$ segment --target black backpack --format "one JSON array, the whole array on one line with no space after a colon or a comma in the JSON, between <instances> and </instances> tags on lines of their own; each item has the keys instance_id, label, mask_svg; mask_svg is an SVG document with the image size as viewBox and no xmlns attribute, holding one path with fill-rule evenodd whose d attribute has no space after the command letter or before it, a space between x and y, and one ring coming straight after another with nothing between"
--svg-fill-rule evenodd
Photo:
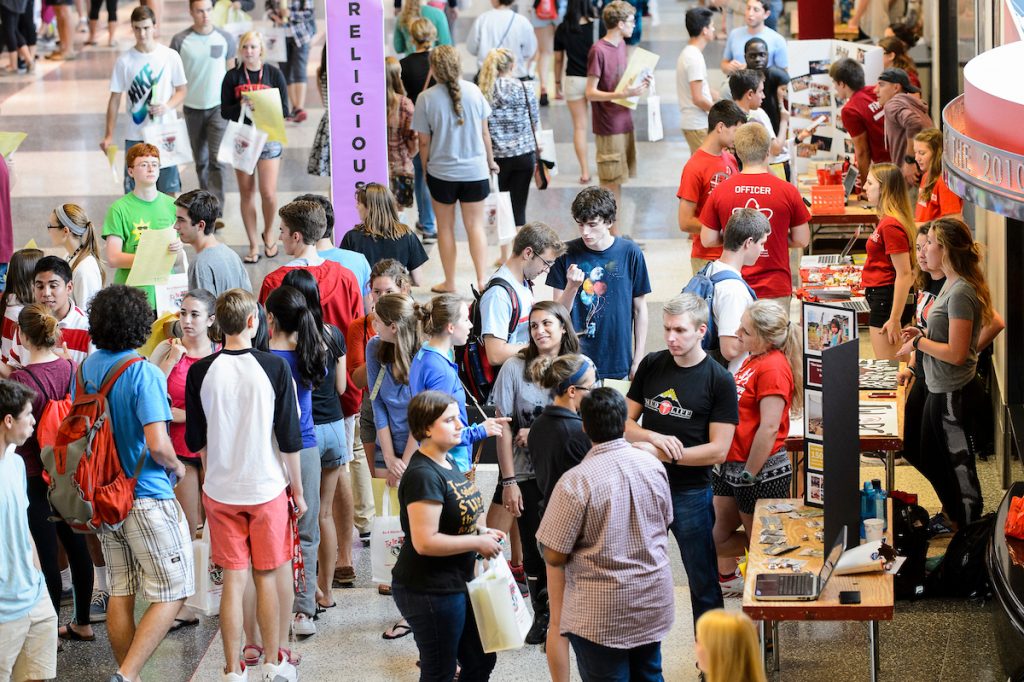
<instances>
[{"instance_id":1,"label":"black backpack","mask_svg":"<svg viewBox=\"0 0 1024 682\"><path fill-rule=\"evenodd\" d=\"M512 312L509 323L509 338L514 333L519 322L520 312L520 301L512 285L502 278L494 277L489 281L484 290L478 293L475 288L471 287L474 299L468 308L473 327L466 344L455 348L455 355L460 377L467 391L478 401L482 403L486 402L496 379L499 367L492 366L487 358L483 340L480 304L483 295L492 288L499 287L505 290L512 303Z\"/></svg>"},{"instance_id":2,"label":"black backpack","mask_svg":"<svg viewBox=\"0 0 1024 682\"><path fill-rule=\"evenodd\" d=\"M899 556L905 557L905 561L894 578L894 595L896 599L916 600L923 597L926 589L926 563L929 540L928 530L929 518L927 510L916 504L909 504L893 495L892 500L893 516L891 523L894 546Z\"/></svg>"},{"instance_id":3,"label":"black backpack","mask_svg":"<svg viewBox=\"0 0 1024 682\"><path fill-rule=\"evenodd\" d=\"M992 593L987 571L986 556L989 542L993 536L996 513L988 513L978 520L963 527L953 536L943 560L929 577L927 589L929 596L975 599L986 600Z\"/></svg>"}]
</instances>

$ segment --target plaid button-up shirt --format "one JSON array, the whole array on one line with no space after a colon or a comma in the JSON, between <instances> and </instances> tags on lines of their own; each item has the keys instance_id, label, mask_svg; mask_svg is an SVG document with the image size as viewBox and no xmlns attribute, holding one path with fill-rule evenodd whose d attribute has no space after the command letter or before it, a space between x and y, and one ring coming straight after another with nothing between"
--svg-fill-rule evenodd
<instances>
[{"instance_id":1,"label":"plaid button-up shirt","mask_svg":"<svg viewBox=\"0 0 1024 682\"><path fill-rule=\"evenodd\" d=\"M286 26L291 30L292 36L298 45L309 45L315 36L316 30L313 0L288 0L289 17L282 25ZM279 21L279 12L281 4L279 0L266 0L266 9L269 18L276 23Z\"/></svg>"},{"instance_id":2,"label":"plaid button-up shirt","mask_svg":"<svg viewBox=\"0 0 1024 682\"><path fill-rule=\"evenodd\" d=\"M671 495L664 467L657 459L620 439L595 445L580 464L563 475L554 491L535 537L546 547L569 556L560 630L610 648L628 649L663 640L670 630L674 619L674 588L668 553L668 526L673 518Z\"/></svg>"}]
</instances>

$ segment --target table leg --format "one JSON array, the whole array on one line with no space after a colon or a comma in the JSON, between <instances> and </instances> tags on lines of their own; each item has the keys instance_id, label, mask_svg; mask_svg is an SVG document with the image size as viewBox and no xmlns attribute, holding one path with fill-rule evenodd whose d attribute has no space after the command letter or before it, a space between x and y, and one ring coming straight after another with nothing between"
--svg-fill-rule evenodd
<instances>
[{"instance_id":1,"label":"table leg","mask_svg":"<svg viewBox=\"0 0 1024 682\"><path fill-rule=\"evenodd\" d=\"M886 481L886 491L890 493L894 489L895 469L895 463L896 453L892 450L887 450L885 453Z\"/></svg>"},{"instance_id":2,"label":"table leg","mask_svg":"<svg viewBox=\"0 0 1024 682\"><path fill-rule=\"evenodd\" d=\"M780 668L779 659L780 651L779 625L778 621L772 621L772 668L772 672L778 672Z\"/></svg>"},{"instance_id":3,"label":"table leg","mask_svg":"<svg viewBox=\"0 0 1024 682\"><path fill-rule=\"evenodd\" d=\"M879 656L879 624L877 620L869 621L869 650L871 670L870 678L871 682L877 682L880 669Z\"/></svg>"},{"instance_id":4,"label":"table leg","mask_svg":"<svg viewBox=\"0 0 1024 682\"><path fill-rule=\"evenodd\" d=\"M758 631L760 643L760 649L761 659L765 666L768 666L767 635L767 622L761 619L758 623Z\"/></svg>"}]
</instances>

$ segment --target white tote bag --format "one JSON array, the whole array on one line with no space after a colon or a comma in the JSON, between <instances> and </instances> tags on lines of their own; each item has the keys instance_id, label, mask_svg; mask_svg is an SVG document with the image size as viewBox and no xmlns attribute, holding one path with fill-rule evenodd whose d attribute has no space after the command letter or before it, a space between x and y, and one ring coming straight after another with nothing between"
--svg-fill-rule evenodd
<instances>
[{"instance_id":1,"label":"white tote bag","mask_svg":"<svg viewBox=\"0 0 1024 682\"><path fill-rule=\"evenodd\" d=\"M510 243L514 239L516 232L515 219L509 192L503 192L498 189L497 176L491 175L491 189L488 196L484 201L484 208L487 234L493 243L502 244Z\"/></svg>"},{"instance_id":2,"label":"white tote bag","mask_svg":"<svg viewBox=\"0 0 1024 682\"><path fill-rule=\"evenodd\" d=\"M182 164L194 163L190 141L186 124L184 119L175 117L162 122L153 122L143 128L143 135L145 143L156 146L160 152L160 160L161 168L175 167Z\"/></svg>"},{"instance_id":3,"label":"white tote bag","mask_svg":"<svg viewBox=\"0 0 1024 682\"><path fill-rule=\"evenodd\" d=\"M541 159L548 162L553 165L549 168L549 173L551 177L558 175L558 168L554 135L553 129L540 129L536 131L537 143L541 150L539 155Z\"/></svg>"},{"instance_id":4,"label":"white tote bag","mask_svg":"<svg viewBox=\"0 0 1024 682\"><path fill-rule=\"evenodd\" d=\"M243 105L238 121L229 121L226 128L219 147L217 157L218 162L228 164L234 168L250 175L254 173L258 161L268 138L267 133L258 129L254 126L243 124L245 106Z\"/></svg>"},{"instance_id":5,"label":"white tote bag","mask_svg":"<svg viewBox=\"0 0 1024 682\"><path fill-rule=\"evenodd\" d=\"M661 140L664 136L662 119L660 105L660 96L654 94L654 89L652 83L651 93L647 98L648 141L653 142Z\"/></svg>"},{"instance_id":6,"label":"white tote bag","mask_svg":"<svg viewBox=\"0 0 1024 682\"><path fill-rule=\"evenodd\" d=\"M208 616L218 616L223 589L223 569L212 562L210 551L210 536L208 524L204 527L202 537L193 541L193 546L195 569L195 593L186 599L186 605Z\"/></svg>"},{"instance_id":7,"label":"white tote bag","mask_svg":"<svg viewBox=\"0 0 1024 682\"><path fill-rule=\"evenodd\" d=\"M405 540L405 534L401 527L399 515L391 515L391 500L392 496L386 487L382 502L382 514L374 517L371 529L370 547L371 553L371 579L373 583L387 585L391 585L391 573Z\"/></svg>"},{"instance_id":8,"label":"white tote bag","mask_svg":"<svg viewBox=\"0 0 1024 682\"><path fill-rule=\"evenodd\" d=\"M282 64L287 62L286 38L290 36L290 32L288 28L283 26L271 26L263 31L264 46L265 50L264 59L265 62L276 63Z\"/></svg>"},{"instance_id":9,"label":"white tote bag","mask_svg":"<svg viewBox=\"0 0 1024 682\"><path fill-rule=\"evenodd\" d=\"M184 248L180 251L183 271L170 274L166 283L154 286L156 309L158 317L166 313L178 313L183 299L189 290L188 275L188 258Z\"/></svg>"},{"instance_id":10,"label":"white tote bag","mask_svg":"<svg viewBox=\"0 0 1024 682\"><path fill-rule=\"evenodd\" d=\"M478 574L467 586L482 646L486 653L522 648L533 621L533 616L529 610L503 554L499 554L495 559L477 562ZM484 563L489 564L484 571L478 572Z\"/></svg>"}]
</instances>

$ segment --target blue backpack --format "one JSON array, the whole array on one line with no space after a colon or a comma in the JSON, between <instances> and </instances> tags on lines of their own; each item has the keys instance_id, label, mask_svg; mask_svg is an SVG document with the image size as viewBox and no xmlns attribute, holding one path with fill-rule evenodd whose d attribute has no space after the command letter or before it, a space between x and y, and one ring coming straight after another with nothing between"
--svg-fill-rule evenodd
<instances>
[{"instance_id":1,"label":"blue backpack","mask_svg":"<svg viewBox=\"0 0 1024 682\"><path fill-rule=\"evenodd\" d=\"M712 275L707 274L711 264L709 263L691 278L683 288L681 293L692 293L703 299L708 305L708 318L707 331L702 340L702 348L706 351L719 349L719 339L713 312L713 305L715 286L723 281L734 280L743 282L754 301L758 297L741 276L732 270L724 270Z\"/></svg>"}]
</instances>

